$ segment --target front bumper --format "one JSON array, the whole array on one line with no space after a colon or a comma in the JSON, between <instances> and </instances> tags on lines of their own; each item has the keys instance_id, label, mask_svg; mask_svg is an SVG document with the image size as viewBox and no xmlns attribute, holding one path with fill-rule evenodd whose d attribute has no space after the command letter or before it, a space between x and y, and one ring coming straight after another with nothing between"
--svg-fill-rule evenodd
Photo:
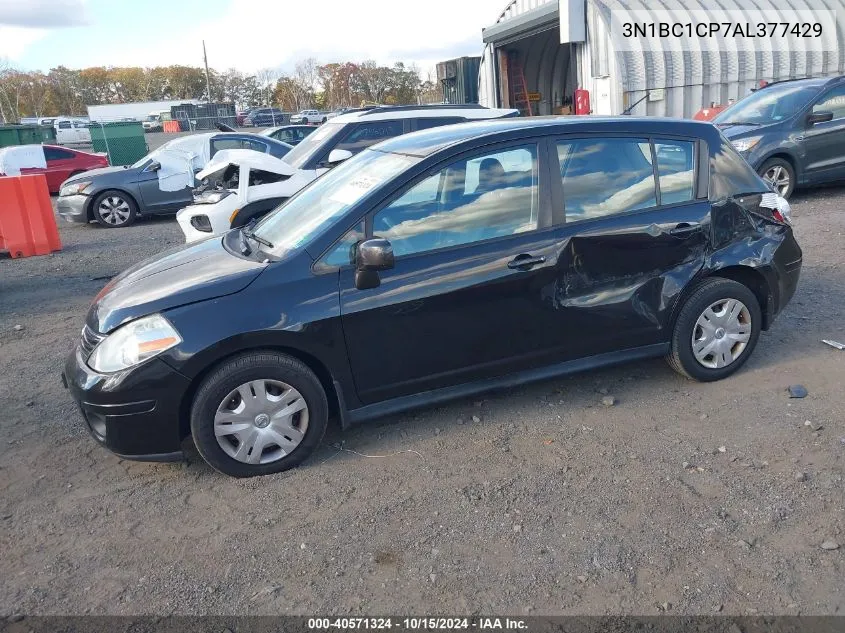
<instances>
[{"instance_id":1,"label":"front bumper","mask_svg":"<svg viewBox=\"0 0 845 633\"><path fill-rule=\"evenodd\" d=\"M182 400L190 385L189 379L181 375L160 359L154 358L126 371L100 375L86 364L82 351L78 345L67 359L61 380L78 404L87 427L96 441L121 457L145 461L177 461L184 458L181 450L180 407Z\"/></svg>"},{"instance_id":2,"label":"front bumper","mask_svg":"<svg viewBox=\"0 0 845 633\"><path fill-rule=\"evenodd\" d=\"M79 194L68 196L61 196L57 198L56 208L59 215L68 222L79 223L87 223L89 220L87 211L87 207L89 200L89 196Z\"/></svg>"},{"instance_id":3,"label":"front bumper","mask_svg":"<svg viewBox=\"0 0 845 633\"><path fill-rule=\"evenodd\" d=\"M177 221L185 237L186 243L190 243L209 238L214 235L222 234L230 229L229 217L231 213L227 205L220 206L226 199L216 204L191 205L180 210L176 215ZM211 232L201 231L191 224L191 218L202 215L206 217L211 226Z\"/></svg>"}]
</instances>

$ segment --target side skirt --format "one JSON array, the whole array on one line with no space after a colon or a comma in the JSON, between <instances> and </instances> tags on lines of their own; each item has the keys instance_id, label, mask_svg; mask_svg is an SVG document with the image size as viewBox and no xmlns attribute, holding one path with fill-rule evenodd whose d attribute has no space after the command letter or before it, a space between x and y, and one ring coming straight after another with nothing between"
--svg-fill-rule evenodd
<instances>
[{"instance_id":1,"label":"side skirt","mask_svg":"<svg viewBox=\"0 0 845 633\"><path fill-rule=\"evenodd\" d=\"M338 396L341 426L345 428L368 420L417 408L503 388L508 388L598 368L641 359L663 356L669 352L669 343L661 343L562 362L556 364L448 387L441 388L384 401L349 410L346 407L341 385L334 380L334 386Z\"/></svg>"}]
</instances>

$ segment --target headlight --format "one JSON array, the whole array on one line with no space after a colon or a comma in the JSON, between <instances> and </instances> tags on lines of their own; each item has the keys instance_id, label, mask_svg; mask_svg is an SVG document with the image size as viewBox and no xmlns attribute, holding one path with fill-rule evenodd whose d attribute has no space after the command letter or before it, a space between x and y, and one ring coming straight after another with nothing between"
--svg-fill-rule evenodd
<instances>
[{"instance_id":1,"label":"headlight","mask_svg":"<svg viewBox=\"0 0 845 633\"><path fill-rule=\"evenodd\" d=\"M760 141L762 137L760 135L755 137L750 137L736 140L731 142L733 146L738 152L743 153L747 152L754 148Z\"/></svg>"},{"instance_id":2,"label":"headlight","mask_svg":"<svg viewBox=\"0 0 845 633\"><path fill-rule=\"evenodd\" d=\"M72 184L63 185L60 190L60 196L67 196L79 194L83 193L85 189L89 187L93 183L90 181L82 181L84 182L70 183Z\"/></svg>"},{"instance_id":3,"label":"headlight","mask_svg":"<svg viewBox=\"0 0 845 633\"><path fill-rule=\"evenodd\" d=\"M193 202L196 204L216 204L231 194L232 191L226 190L207 192L195 197Z\"/></svg>"},{"instance_id":4,"label":"headlight","mask_svg":"<svg viewBox=\"0 0 845 633\"><path fill-rule=\"evenodd\" d=\"M181 343L182 339L170 323L161 314L153 314L121 326L98 344L88 360L89 367L101 373L110 373L129 368Z\"/></svg>"}]
</instances>

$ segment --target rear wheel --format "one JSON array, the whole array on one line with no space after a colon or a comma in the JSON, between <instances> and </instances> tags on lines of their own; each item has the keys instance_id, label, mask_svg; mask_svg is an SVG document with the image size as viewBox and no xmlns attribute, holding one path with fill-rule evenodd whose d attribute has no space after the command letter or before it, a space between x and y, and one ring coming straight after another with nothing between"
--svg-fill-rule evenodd
<instances>
[{"instance_id":1,"label":"rear wheel","mask_svg":"<svg viewBox=\"0 0 845 633\"><path fill-rule=\"evenodd\" d=\"M795 173L793 168L788 161L778 158L768 159L758 170L759 175L769 184L774 187L775 191L782 197L786 199L791 195L794 190L795 184Z\"/></svg>"},{"instance_id":2,"label":"rear wheel","mask_svg":"<svg viewBox=\"0 0 845 633\"><path fill-rule=\"evenodd\" d=\"M199 452L208 464L220 472L235 477L247 477L277 473L294 467L307 458L321 441L327 427L328 407L325 393L315 374L300 361L287 355L269 352L255 352L236 357L224 363L203 381L194 399L190 421L193 438Z\"/></svg>"},{"instance_id":3,"label":"rear wheel","mask_svg":"<svg viewBox=\"0 0 845 633\"><path fill-rule=\"evenodd\" d=\"M733 374L745 363L756 345L760 333L761 311L756 296L749 288L735 281L722 278L709 278L695 288L681 309L674 327L670 352L667 359L671 367L686 377L705 382L718 380Z\"/></svg>"}]
</instances>

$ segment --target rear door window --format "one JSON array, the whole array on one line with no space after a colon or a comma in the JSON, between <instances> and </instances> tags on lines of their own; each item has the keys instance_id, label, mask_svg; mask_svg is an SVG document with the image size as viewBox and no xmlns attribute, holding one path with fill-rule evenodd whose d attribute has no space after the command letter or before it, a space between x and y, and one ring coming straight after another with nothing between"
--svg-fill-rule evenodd
<instances>
[{"instance_id":1,"label":"rear door window","mask_svg":"<svg viewBox=\"0 0 845 633\"><path fill-rule=\"evenodd\" d=\"M44 150L45 159L48 161L63 160L70 159L74 158L74 153L62 149L51 147L46 147L45 145Z\"/></svg>"},{"instance_id":2,"label":"rear door window","mask_svg":"<svg viewBox=\"0 0 845 633\"><path fill-rule=\"evenodd\" d=\"M620 138L586 138L561 140L557 144L557 150L567 222L586 220L653 207L657 205L657 194L649 143L648 139Z\"/></svg>"},{"instance_id":3,"label":"rear door window","mask_svg":"<svg viewBox=\"0 0 845 633\"><path fill-rule=\"evenodd\" d=\"M375 121L363 123L354 126L350 131L335 147L337 149L345 149L355 154L381 141L403 134L403 122L400 120L393 121Z\"/></svg>"},{"instance_id":4,"label":"rear door window","mask_svg":"<svg viewBox=\"0 0 845 633\"><path fill-rule=\"evenodd\" d=\"M695 200L695 161L696 145L693 141L667 140L654 139L654 149L657 161L661 205L675 204Z\"/></svg>"}]
</instances>

